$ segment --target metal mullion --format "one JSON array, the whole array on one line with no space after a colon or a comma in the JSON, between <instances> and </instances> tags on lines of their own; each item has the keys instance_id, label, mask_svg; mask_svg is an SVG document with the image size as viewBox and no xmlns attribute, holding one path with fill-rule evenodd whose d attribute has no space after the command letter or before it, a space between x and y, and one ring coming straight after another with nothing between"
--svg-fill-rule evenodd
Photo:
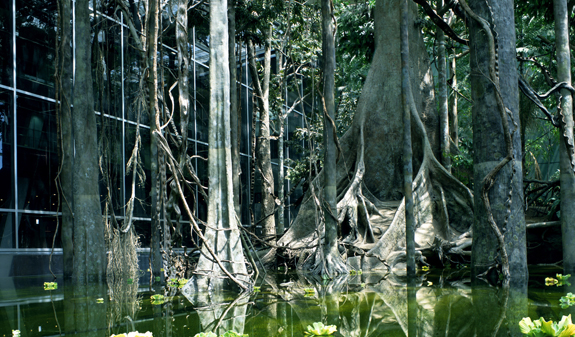
<instances>
[{"instance_id":1,"label":"metal mullion","mask_svg":"<svg viewBox=\"0 0 575 337\"><path fill-rule=\"evenodd\" d=\"M125 93L125 89L124 82L125 84L124 61L124 34L123 17L123 13L121 13L120 18L122 22L121 29L121 68L122 78L121 85L122 105L121 109L122 109L122 161L123 164L122 167L123 174L122 175L122 204L126 204L126 184L125 180L126 174L126 157L125 138L126 140L125 127L126 120L125 111L126 100ZM122 214L125 214L125 209L126 208L122 207Z\"/></svg>"},{"instance_id":2,"label":"metal mullion","mask_svg":"<svg viewBox=\"0 0 575 337\"><path fill-rule=\"evenodd\" d=\"M15 242L15 248L19 249L19 242L18 238L19 226L18 217L19 219L18 208L19 199L18 190L18 163L17 140L17 111L16 72L16 0L12 0L12 24L13 36L12 34L13 68L12 70L13 74L12 89L13 99L12 103L13 117L13 156L14 160L13 167L14 185L13 183L14 191L14 207L15 211L14 224L15 232L14 236ZM18 307L18 324L20 324L20 311Z\"/></svg>"}]
</instances>

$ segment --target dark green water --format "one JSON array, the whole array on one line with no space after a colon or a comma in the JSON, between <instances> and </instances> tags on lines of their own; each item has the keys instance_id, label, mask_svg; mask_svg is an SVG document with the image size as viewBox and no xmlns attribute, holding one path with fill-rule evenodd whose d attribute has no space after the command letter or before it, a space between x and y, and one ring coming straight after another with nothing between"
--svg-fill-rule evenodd
<instances>
[{"instance_id":1,"label":"dark green water","mask_svg":"<svg viewBox=\"0 0 575 337\"><path fill-rule=\"evenodd\" d=\"M110 286L70 287L59 280L57 290L44 290L43 283L51 278L6 278L0 280L0 337L11 337L13 330L20 329L22 337L73 335L107 337L113 334L151 331L155 337L193 336L198 332L215 330L219 333L229 330L247 334L251 337L284 336L302 336L306 327L314 322L338 325L336 336L406 336L408 331L417 336L492 336L497 329L497 336L520 335L516 324L524 316L557 320L571 311L559 307L559 298L571 290L566 287L545 287L544 278L562 272L558 269L531 269L529 285L522 289L511 289L508 293L499 288L486 285L471 287L466 271L432 271L418 279L415 287L409 289L399 277L367 273L343 278L329 282L295 274L269 276L259 281L260 291L240 297L224 293L212 294L212 305L196 307L180 294L177 288L155 287L120 282ZM168 298L164 303L154 304L149 297L154 294L163 294ZM409 307L407 300L409 293L415 298ZM414 314L409 327L408 311ZM313 288L315 292L306 294L305 288ZM104 303L97 303L100 297Z\"/></svg>"}]
</instances>

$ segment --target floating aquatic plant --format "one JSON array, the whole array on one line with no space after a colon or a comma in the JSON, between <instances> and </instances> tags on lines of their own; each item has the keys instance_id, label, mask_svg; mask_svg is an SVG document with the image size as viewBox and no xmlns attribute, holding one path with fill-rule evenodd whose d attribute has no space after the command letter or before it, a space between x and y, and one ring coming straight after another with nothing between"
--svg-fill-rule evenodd
<instances>
[{"instance_id":1,"label":"floating aquatic plant","mask_svg":"<svg viewBox=\"0 0 575 337\"><path fill-rule=\"evenodd\" d=\"M21 334L20 330L12 330L12 336L15 337L20 337L20 333Z\"/></svg>"},{"instance_id":2,"label":"floating aquatic plant","mask_svg":"<svg viewBox=\"0 0 575 337\"><path fill-rule=\"evenodd\" d=\"M123 333L121 334L114 335L113 333L110 337L153 337L153 336L152 332L148 331L145 333L141 333L137 331L133 331L126 334Z\"/></svg>"},{"instance_id":3,"label":"floating aquatic plant","mask_svg":"<svg viewBox=\"0 0 575 337\"><path fill-rule=\"evenodd\" d=\"M219 336L220 337L250 337L246 334L241 334L237 333L234 331L228 331L223 334ZM211 332L202 332L197 334L193 337L218 337L218 336L215 333Z\"/></svg>"},{"instance_id":4,"label":"floating aquatic plant","mask_svg":"<svg viewBox=\"0 0 575 337\"><path fill-rule=\"evenodd\" d=\"M332 335L336 330L337 332L337 327L334 325L325 325L321 322L314 322L311 326L309 325L308 324L307 331L304 331L304 334L308 335L317 336L325 336Z\"/></svg>"},{"instance_id":5,"label":"floating aquatic plant","mask_svg":"<svg viewBox=\"0 0 575 337\"><path fill-rule=\"evenodd\" d=\"M556 274L556 278L558 281L558 282L557 286L561 286L565 285L567 286L571 286L570 282L568 282L568 280L571 276L570 274L564 275L560 274Z\"/></svg>"},{"instance_id":6,"label":"floating aquatic plant","mask_svg":"<svg viewBox=\"0 0 575 337\"><path fill-rule=\"evenodd\" d=\"M254 292L259 292L261 291L261 287L259 286L254 286L253 289Z\"/></svg>"},{"instance_id":7,"label":"floating aquatic plant","mask_svg":"<svg viewBox=\"0 0 575 337\"><path fill-rule=\"evenodd\" d=\"M158 305L163 304L166 300L165 296L160 294L155 294L150 297L151 299L151 304L154 305Z\"/></svg>"},{"instance_id":8,"label":"floating aquatic plant","mask_svg":"<svg viewBox=\"0 0 575 337\"><path fill-rule=\"evenodd\" d=\"M560 274L556 274L556 278L549 277L545 278L545 285L548 286L554 286L552 285L561 286L566 285L568 286L572 285L568 281L571 275L570 274L564 275Z\"/></svg>"},{"instance_id":9,"label":"floating aquatic plant","mask_svg":"<svg viewBox=\"0 0 575 337\"><path fill-rule=\"evenodd\" d=\"M182 288L188 281L188 279L182 278L170 278L168 281L168 286L173 287Z\"/></svg>"},{"instance_id":10,"label":"floating aquatic plant","mask_svg":"<svg viewBox=\"0 0 575 337\"><path fill-rule=\"evenodd\" d=\"M560 322L546 321L542 317L537 320L533 321L528 317L523 318L519 323L520 330L524 335L536 337L543 337L547 336L556 337L564 337L575 336L575 326L571 320L571 315L563 316Z\"/></svg>"},{"instance_id":11,"label":"floating aquatic plant","mask_svg":"<svg viewBox=\"0 0 575 337\"><path fill-rule=\"evenodd\" d=\"M44 290L53 290L57 289L57 283L55 282L44 282Z\"/></svg>"},{"instance_id":12,"label":"floating aquatic plant","mask_svg":"<svg viewBox=\"0 0 575 337\"><path fill-rule=\"evenodd\" d=\"M102 298L97 298L96 301L98 303L104 303L104 299Z\"/></svg>"},{"instance_id":13,"label":"floating aquatic plant","mask_svg":"<svg viewBox=\"0 0 575 337\"><path fill-rule=\"evenodd\" d=\"M573 293L569 292L564 296L560 298L560 307L564 309L572 306L575 305L575 296Z\"/></svg>"},{"instance_id":14,"label":"floating aquatic plant","mask_svg":"<svg viewBox=\"0 0 575 337\"><path fill-rule=\"evenodd\" d=\"M429 266L422 266L421 270L424 271L429 271L430 267L429 269Z\"/></svg>"}]
</instances>

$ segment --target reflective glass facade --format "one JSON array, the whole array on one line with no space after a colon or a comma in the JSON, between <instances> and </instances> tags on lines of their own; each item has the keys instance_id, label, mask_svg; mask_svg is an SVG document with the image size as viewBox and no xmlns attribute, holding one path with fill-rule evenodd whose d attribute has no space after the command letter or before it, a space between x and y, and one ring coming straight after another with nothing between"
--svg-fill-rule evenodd
<instances>
[{"instance_id":1,"label":"reflective glass facade","mask_svg":"<svg viewBox=\"0 0 575 337\"><path fill-rule=\"evenodd\" d=\"M58 226L60 218L55 180L59 166L55 90L54 84L57 5L57 0L2 0L0 4L0 256L0 276L15 276L14 260L6 256L48 256L54 239L57 254L61 254ZM115 215L124 217L124 208L131 194L131 173L125 170L134 145L138 116L136 103L139 93L138 83L141 73L139 54L132 43L128 27L119 13L98 9L93 15L93 54L98 55L93 62L95 110L99 136L103 131L107 136L102 146L106 146L110 159L107 168L113 187L111 193ZM191 57L189 90L191 103L191 117L188 136L189 154L207 157L208 147L209 91L209 56L207 27L194 27L189 34ZM238 78L241 82L240 98L241 118L241 142L242 224L250 227L249 202L251 159L251 123L253 108L251 82L243 49L238 66ZM136 196L141 202L136 203L134 213L136 219L135 226L144 248L150 245L150 139L149 118L145 112L139 117L142 146L141 156L147 181L136 188ZM165 38L160 49L165 82L168 87L173 83L177 65L175 41ZM304 125L302 112L295 110L286 120L286 138L290 138L295 129ZM192 199L198 216L204 220L207 215L207 202L196 192L197 197ZM208 175L206 162L197 158L193 163L202 183L207 186ZM285 217L286 227L294 216L294 207L286 207ZM105 184L101 181L100 190L103 201L106 194ZM277 154L273 153L274 170L277 174ZM301 190L291 195L291 201L300 197ZM184 242L191 242L190 233L184 235ZM286 147L284 157L294 156ZM286 194L291 186L286 181ZM272 145L277 151L277 141Z\"/></svg>"}]
</instances>

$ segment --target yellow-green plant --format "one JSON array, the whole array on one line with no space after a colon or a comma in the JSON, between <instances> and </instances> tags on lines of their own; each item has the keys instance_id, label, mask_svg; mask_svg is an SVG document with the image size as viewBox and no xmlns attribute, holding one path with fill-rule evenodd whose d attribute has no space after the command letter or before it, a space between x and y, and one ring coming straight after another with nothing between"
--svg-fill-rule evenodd
<instances>
[{"instance_id":1,"label":"yellow-green plant","mask_svg":"<svg viewBox=\"0 0 575 337\"><path fill-rule=\"evenodd\" d=\"M148 331L145 333L141 333L137 331L133 331L126 334L122 333L122 334L115 335L113 334L109 337L153 337L153 336L152 332Z\"/></svg>"},{"instance_id":2,"label":"yellow-green plant","mask_svg":"<svg viewBox=\"0 0 575 337\"><path fill-rule=\"evenodd\" d=\"M20 333L21 334L20 330L12 330L12 336L15 337L20 337Z\"/></svg>"},{"instance_id":3,"label":"yellow-green plant","mask_svg":"<svg viewBox=\"0 0 575 337\"><path fill-rule=\"evenodd\" d=\"M223 334L219 336L220 337L250 337L246 334L241 334L237 333L234 331L228 331ZM211 332L202 332L197 334L193 337L218 337L218 336L215 333Z\"/></svg>"},{"instance_id":4,"label":"yellow-green plant","mask_svg":"<svg viewBox=\"0 0 575 337\"><path fill-rule=\"evenodd\" d=\"M57 289L57 283L55 282L44 282L44 290L53 290Z\"/></svg>"},{"instance_id":5,"label":"yellow-green plant","mask_svg":"<svg viewBox=\"0 0 575 337\"><path fill-rule=\"evenodd\" d=\"M308 335L317 336L325 336L332 335L336 330L337 332L337 327L334 325L325 325L321 322L314 322L311 326L309 325L308 324L307 331L304 331L304 334Z\"/></svg>"},{"instance_id":6,"label":"yellow-green plant","mask_svg":"<svg viewBox=\"0 0 575 337\"><path fill-rule=\"evenodd\" d=\"M523 318L519 323L520 331L525 335L535 337L544 337L548 336L553 337L564 337L575 336L575 326L571 320L571 315L561 317L563 318L558 322L549 321L545 321L542 317L537 320L533 321L528 317Z\"/></svg>"}]
</instances>

